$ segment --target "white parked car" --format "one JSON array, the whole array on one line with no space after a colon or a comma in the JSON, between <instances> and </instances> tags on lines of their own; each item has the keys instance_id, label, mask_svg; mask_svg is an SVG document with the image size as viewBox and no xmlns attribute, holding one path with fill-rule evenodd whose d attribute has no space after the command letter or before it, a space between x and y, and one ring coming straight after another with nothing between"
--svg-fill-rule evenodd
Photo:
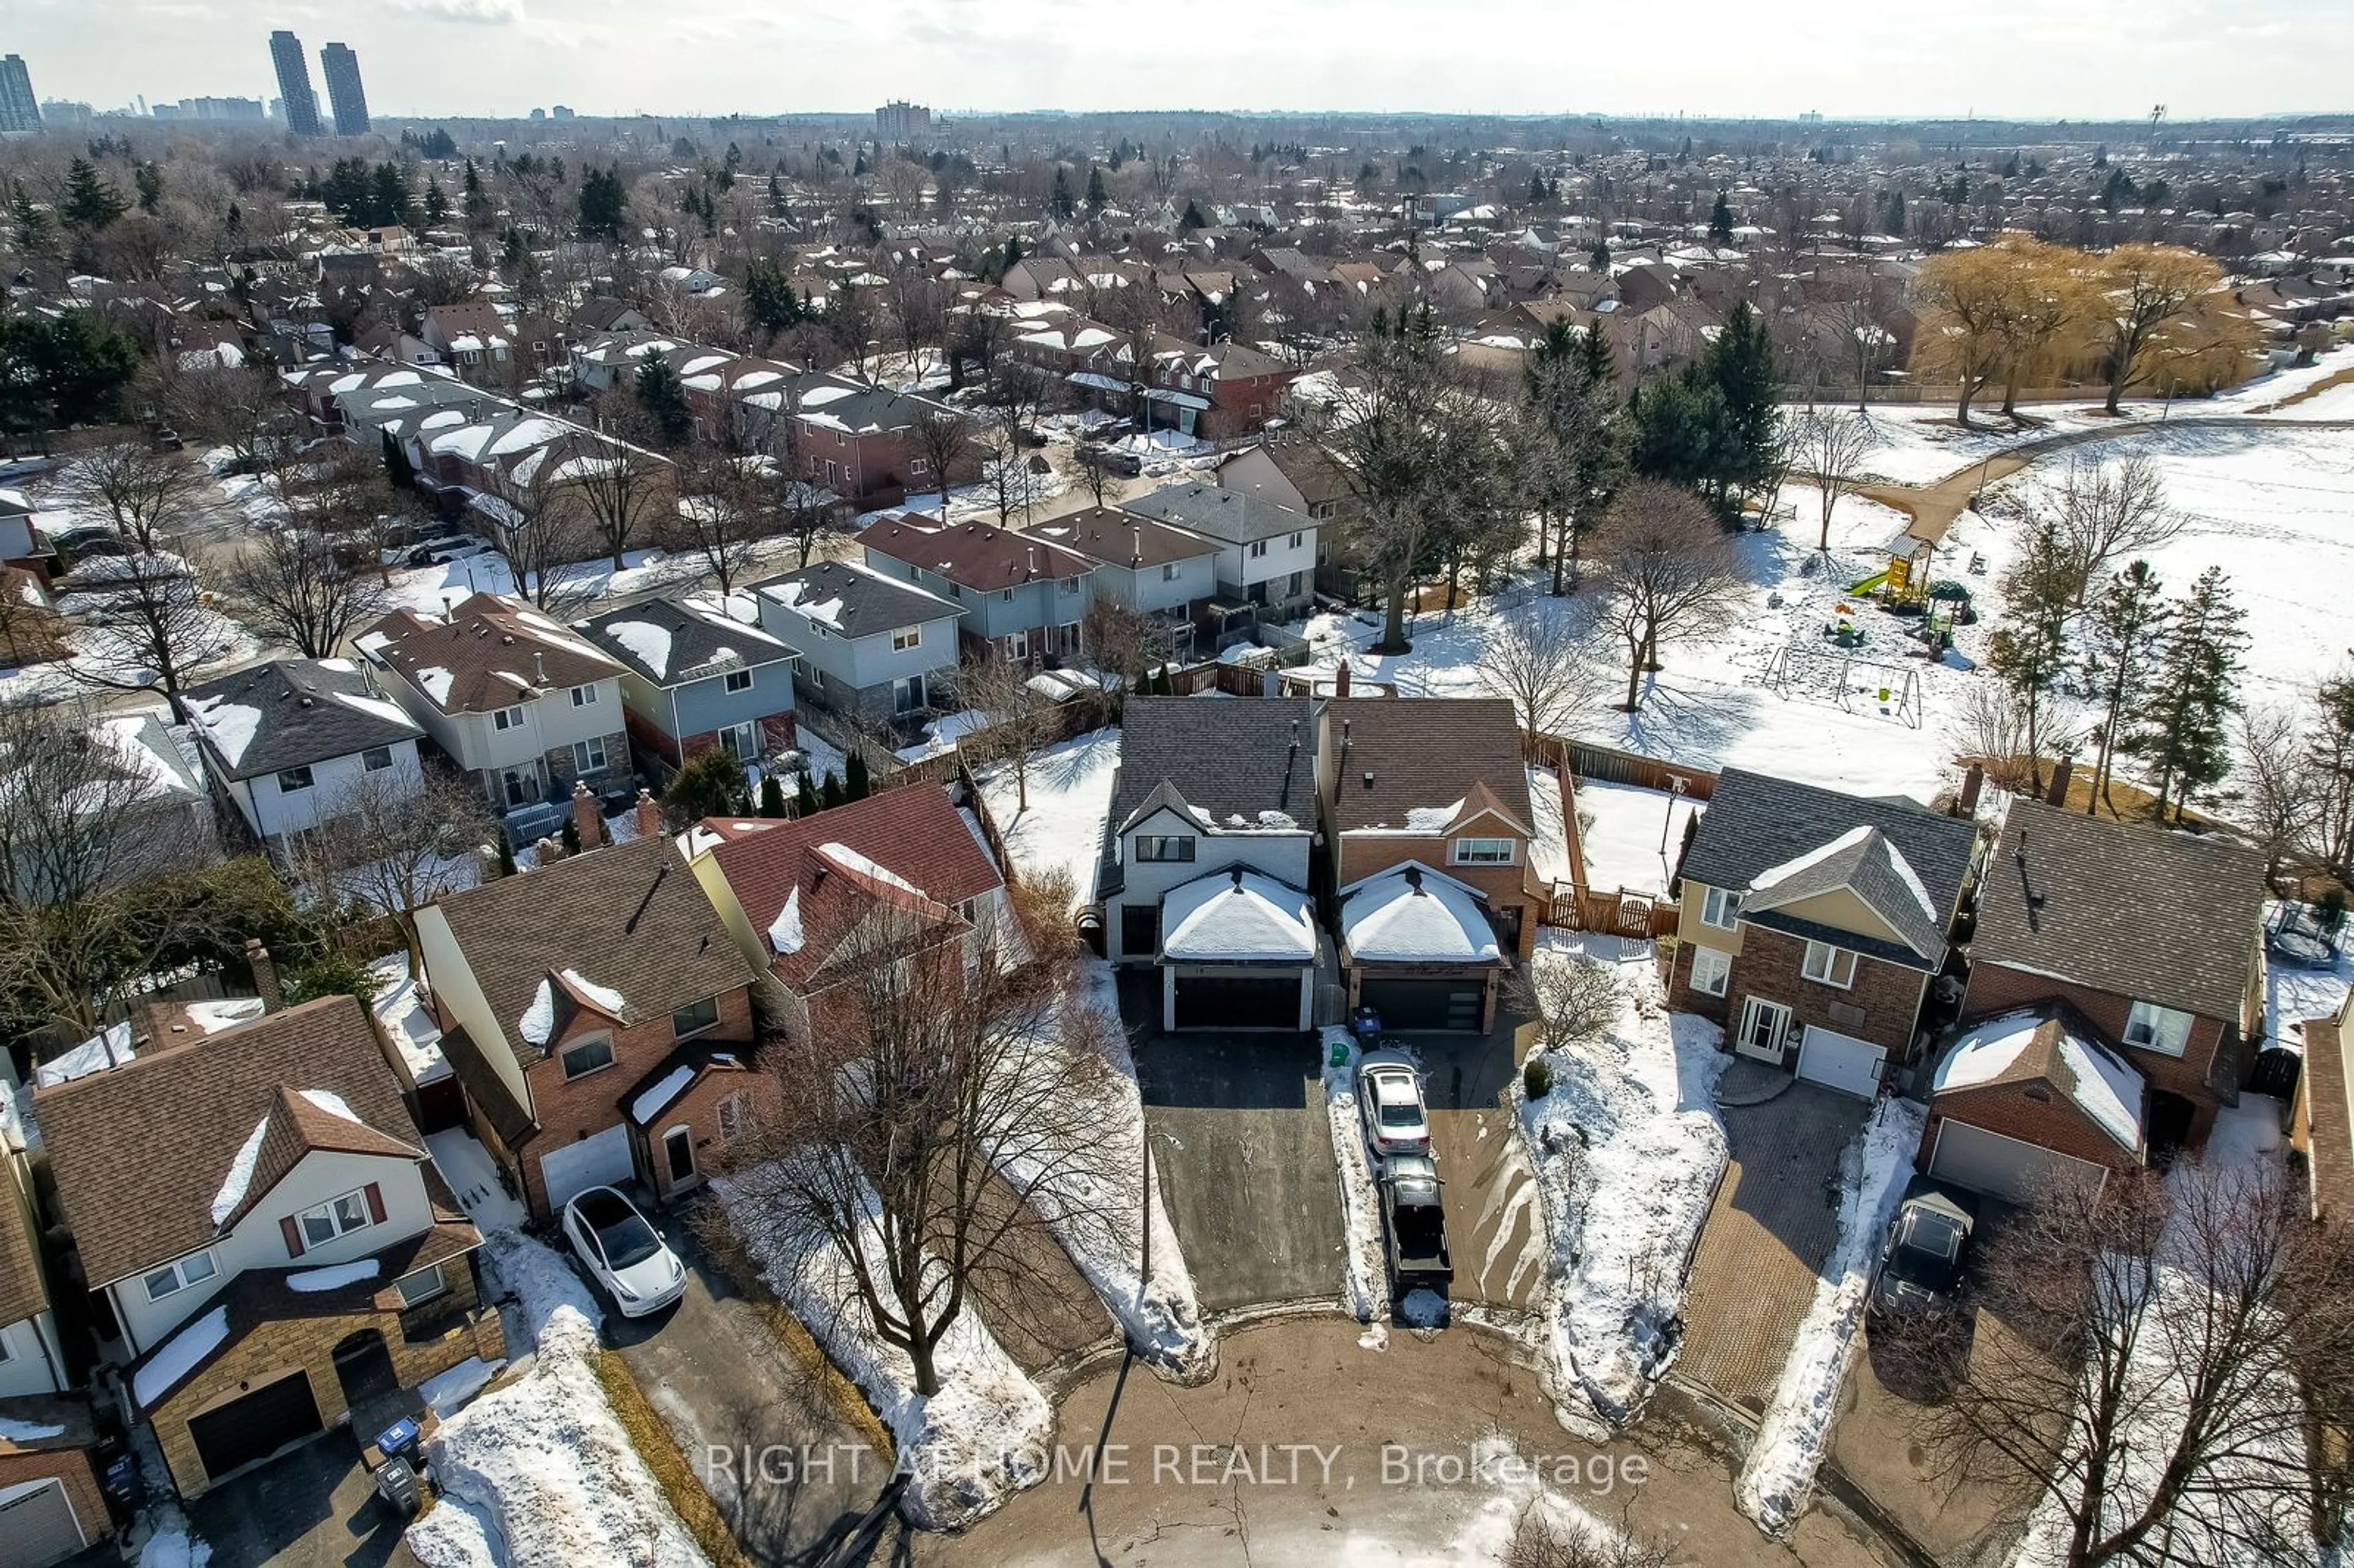
<instances>
[{"instance_id":1,"label":"white parked car","mask_svg":"<svg viewBox=\"0 0 2354 1568\"><path fill-rule=\"evenodd\" d=\"M679 1257L622 1193L608 1185L589 1188L571 1199L564 1210L564 1230L576 1254L625 1318L646 1316L678 1300L684 1291L684 1268Z\"/></svg>"},{"instance_id":2,"label":"white parked car","mask_svg":"<svg viewBox=\"0 0 2354 1568\"><path fill-rule=\"evenodd\" d=\"M1358 1104L1367 1142L1376 1160L1401 1154L1427 1155L1432 1143L1418 1075L1404 1057L1387 1054L1366 1058L1360 1069Z\"/></svg>"}]
</instances>

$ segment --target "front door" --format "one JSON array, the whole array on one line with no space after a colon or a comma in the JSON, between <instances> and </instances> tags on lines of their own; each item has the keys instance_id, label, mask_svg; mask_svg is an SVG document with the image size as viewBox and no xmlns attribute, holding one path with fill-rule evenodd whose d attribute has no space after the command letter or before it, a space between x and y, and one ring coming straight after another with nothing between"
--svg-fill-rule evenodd
<instances>
[{"instance_id":1,"label":"front door","mask_svg":"<svg viewBox=\"0 0 2354 1568\"><path fill-rule=\"evenodd\" d=\"M501 774L501 782L505 806L511 809L535 801L540 794L536 767L527 766L504 769Z\"/></svg>"},{"instance_id":2,"label":"front door","mask_svg":"<svg viewBox=\"0 0 2354 1568\"><path fill-rule=\"evenodd\" d=\"M1736 1039L1736 1049L1739 1054L1780 1065L1792 1015L1788 1007L1753 996L1745 999Z\"/></svg>"},{"instance_id":3,"label":"front door","mask_svg":"<svg viewBox=\"0 0 2354 1568\"><path fill-rule=\"evenodd\" d=\"M670 1128L664 1135L663 1144L669 1185L674 1188L694 1179L696 1173L693 1148L693 1136L691 1128L682 1126Z\"/></svg>"}]
</instances>

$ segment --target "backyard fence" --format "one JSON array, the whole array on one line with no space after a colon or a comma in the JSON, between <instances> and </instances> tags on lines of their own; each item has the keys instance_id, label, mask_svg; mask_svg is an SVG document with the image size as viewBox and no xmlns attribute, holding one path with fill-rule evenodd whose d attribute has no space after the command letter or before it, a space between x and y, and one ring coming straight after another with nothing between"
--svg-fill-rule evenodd
<instances>
[{"instance_id":1,"label":"backyard fence","mask_svg":"<svg viewBox=\"0 0 2354 1568\"><path fill-rule=\"evenodd\" d=\"M1526 760L1578 779L1681 793L1696 801L1711 800L1718 776L1713 771L1685 764L1669 763L1654 758L1560 736L1540 734L1524 737L1523 749Z\"/></svg>"}]
</instances>

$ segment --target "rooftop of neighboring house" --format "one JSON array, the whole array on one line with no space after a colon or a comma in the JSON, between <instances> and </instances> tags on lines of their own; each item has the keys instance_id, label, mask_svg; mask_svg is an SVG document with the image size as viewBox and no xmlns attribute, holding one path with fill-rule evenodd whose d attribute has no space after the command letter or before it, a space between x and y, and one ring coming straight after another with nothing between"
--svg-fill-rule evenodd
<instances>
[{"instance_id":1,"label":"rooftop of neighboring house","mask_svg":"<svg viewBox=\"0 0 2354 1568\"><path fill-rule=\"evenodd\" d=\"M350 996L334 995L157 1048L153 1043L126 1061L34 1092L34 1110L89 1281L99 1287L206 1246L225 1232L305 1155L317 1150L423 1160L423 1144L366 1009Z\"/></svg>"},{"instance_id":2,"label":"rooftop of neighboring house","mask_svg":"<svg viewBox=\"0 0 2354 1568\"><path fill-rule=\"evenodd\" d=\"M620 675L622 666L576 632L527 603L506 596L477 593L455 606L446 620L403 609L385 617L355 641L364 654L398 673L444 713L492 713L543 694Z\"/></svg>"},{"instance_id":3,"label":"rooftop of neighboring house","mask_svg":"<svg viewBox=\"0 0 2354 1568\"><path fill-rule=\"evenodd\" d=\"M1257 489L1243 487L1233 468L1234 459L1252 450L1264 453L1310 506L1347 502L1352 494L1344 471L1314 441L1286 439L1267 440L1261 446L1228 455L1217 467L1220 486L1242 489L1244 493L1257 495Z\"/></svg>"},{"instance_id":4,"label":"rooftop of neighboring house","mask_svg":"<svg viewBox=\"0 0 2354 1568\"><path fill-rule=\"evenodd\" d=\"M1318 742L1315 706L1308 698L1220 701L1186 697L1130 697L1124 713L1121 763L1109 811L1111 830L1122 833L1147 808L1170 803L1211 832L1312 829L1316 818L1315 764Z\"/></svg>"},{"instance_id":5,"label":"rooftop of neighboring house","mask_svg":"<svg viewBox=\"0 0 2354 1568\"><path fill-rule=\"evenodd\" d=\"M1034 523L1025 534L1066 547L1100 563L1133 568L1149 567L1215 555L1222 546L1215 541L1170 523L1120 508L1100 506Z\"/></svg>"},{"instance_id":6,"label":"rooftop of neighboring house","mask_svg":"<svg viewBox=\"0 0 2354 1568\"><path fill-rule=\"evenodd\" d=\"M973 826L939 788L917 786L888 791L745 834L694 835L711 855L752 925L760 932L778 970L790 983L806 984L823 969L867 916L881 905L937 925L950 921L958 906L1002 887L1002 878Z\"/></svg>"},{"instance_id":7,"label":"rooftop of neighboring house","mask_svg":"<svg viewBox=\"0 0 2354 1568\"><path fill-rule=\"evenodd\" d=\"M2236 1020L2256 956L2264 892L2264 863L2260 852L2219 835L2200 835L2086 815L2021 800L2014 802L1981 882L1971 957L2217 1019Z\"/></svg>"},{"instance_id":8,"label":"rooftop of neighboring house","mask_svg":"<svg viewBox=\"0 0 2354 1568\"><path fill-rule=\"evenodd\" d=\"M1830 940L1887 961L1934 969L1944 961L1946 934L1971 862L1977 830L1971 821L1940 815L1908 799L1861 797L1733 768L1721 775L1678 874L1708 886L1744 893L1742 919L1795 935ZM1840 887L1854 893L1897 934L1891 941L1785 913L1787 907Z\"/></svg>"},{"instance_id":9,"label":"rooftop of neighboring house","mask_svg":"<svg viewBox=\"0 0 2354 1568\"><path fill-rule=\"evenodd\" d=\"M654 599L573 623L582 636L636 673L662 687L682 685L732 671L794 660L799 654L791 647L755 627L731 619L708 605L690 599Z\"/></svg>"},{"instance_id":10,"label":"rooftop of neighboring house","mask_svg":"<svg viewBox=\"0 0 2354 1568\"><path fill-rule=\"evenodd\" d=\"M1304 515L1287 507L1254 498L1241 491L1194 482L1171 485L1130 498L1122 503L1125 510L1177 524L1229 545L1247 544L1314 526Z\"/></svg>"},{"instance_id":11,"label":"rooftop of neighboring house","mask_svg":"<svg viewBox=\"0 0 2354 1568\"><path fill-rule=\"evenodd\" d=\"M460 339L471 337L484 341L511 339L511 331L495 306L483 300L427 306L423 318L428 332L439 335L455 346Z\"/></svg>"},{"instance_id":12,"label":"rooftop of neighboring house","mask_svg":"<svg viewBox=\"0 0 2354 1568\"><path fill-rule=\"evenodd\" d=\"M944 406L925 398L864 385L843 377L821 374L803 377L789 390L753 393L748 400L759 406L779 407L780 400L790 399L793 412L803 423L825 429L863 436L908 429L943 410Z\"/></svg>"},{"instance_id":13,"label":"rooftop of neighboring house","mask_svg":"<svg viewBox=\"0 0 2354 1568\"><path fill-rule=\"evenodd\" d=\"M1227 340L1204 347L1188 346L1157 352L1153 356L1155 369L1166 373L1175 373L1218 381L1259 379L1293 374L1292 367L1260 351Z\"/></svg>"},{"instance_id":14,"label":"rooftop of neighboring house","mask_svg":"<svg viewBox=\"0 0 2354 1568\"><path fill-rule=\"evenodd\" d=\"M1977 1088L2043 1083L2059 1091L2126 1151L2139 1151L2143 1141L2146 1088L2141 1074L2117 1055L2082 1018L2063 1003L2012 1012L1972 1026L1940 1060L1934 1079L1934 1092L1941 1095Z\"/></svg>"},{"instance_id":15,"label":"rooftop of neighboring house","mask_svg":"<svg viewBox=\"0 0 2354 1568\"><path fill-rule=\"evenodd\" d=\"M669 836L654 834L578 855L440 899L436 903L515 1060L526 1066L543 1058L547 1042L559 1036L569 1012L584 1007L625 1027L668 1017L679 1009L748 984L751 977L708 898Z\"/></svg>"},{"instance_id":16,"label":"rooftop of neighboring house","mask_svg":"<svg viewBox=\"0 0 2354 1568\"><path fill-rule=\"evenodd\" d=\"M44 1311L49 1304L35 1234L14 1202L0 1206L0 1326L14 1323ZM0 1080L0 1180L14 1180L5 1169L8 1162L25 1157L27 1141L18 1119L16 1092Z\"/></svg>"},{"instance_id":17,"label":"rooftop of neighboring house","mask_svg":"<svg viewBox=\"0 0 2354 1568\"><path fill-rule=\"evenodd\" d=\"M968 589L987 593L1035 581L1083 577L1094 569L1095 562L1081 552L1050 539L977 521L948 523L920 513L897 512L887 514L859 535L861 544L869 551L936 575Z\"/></svg>"},{"instance_id":18,"label":"rooftop of neighboring house","mask_svg":"<svg viewBox=\"0 0 2354 1568\"><path fill-rule=\"evenodd\" d=\"M574 330L583 332L604 332L613 330L619 323L632 315L642 317L645 313L633 302L609 296L594 296L582 303L572 314L569 323Z\"/></svg>"},{"instance_id":19,"label":"rooftop of neighboring house","mask_svg":"<svg viewBox=\"0 0 2354 1568\"><path fill-rule=\"evenodd\" d=\"M602 366L627 366L650 356L665 355L676 350L692 346L683 339L651 329L631 328L603 334L574 344L569 352L574 360Z\"/></svg>"},{"instance_id":20,"label":"rooftop of neighboring house","mask_svg":"<svg viewBox=\"0 0 2354 1568\"><path fill-rule=\"evenodd\" d=\"M1484 808L1500 810L1523 834L1533 832L1532 810L1513 704L1502 699L1348 698L1331 701L1325 708L1323 745L1331 749L1334 779L1331 827L1342 834L1367 830L1444 835Z\"/></svg>"},{"instance_id":21,"label":"rooftop of neighboring house","mask_svg":"<svg viewBox=\"0 0 2354 1568\"><path fill-rule=\"evenodd\" d=\"M415 740L424 733L409 715L383 694L370 673L350 659L275 661L191 687L185 694L190 726L228 779L245 779Z\"/></svg>"},{"instance_id":22,"label":"rooftop of neighboring house","mask_svg":"<svg viewBox=\"0 0 2354 1568\"><path fill-rule=\"evenodd\" d=\"M881 633L927 621L960 616L961 608L954 601L860 564L825 560L754 585L750 590L846 639Z\"/></svg>"}]
</instances>

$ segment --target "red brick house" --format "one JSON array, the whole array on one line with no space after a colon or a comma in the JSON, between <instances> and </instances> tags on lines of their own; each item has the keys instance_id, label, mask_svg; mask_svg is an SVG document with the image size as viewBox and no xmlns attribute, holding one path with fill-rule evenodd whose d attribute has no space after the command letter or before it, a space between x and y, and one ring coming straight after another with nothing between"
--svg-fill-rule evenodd
<instances>
[{"instance_id":1,"label":"red brick house","mask_svg":"<svg viewBox=\"0 0 2354 1568\"><path fill-rule=\"evenodd\" d=\"M1278 415L1280 394L1299 374L1294 368L1254 348L1224 340L1209 346L1164 349L1150 355L1144 397L1152 424L1213 441L1237 439L1262 429L1267 418Z\"/></svg>"},{"instance_id":2,"label":"red brick house","mask_svg":"<svg viewBox=\"0 0 2354 1568\"><path fill-rule=\"evenodd\" d=\"M923 422L951 410L927 397L890 391L828 373L799 376L782 387L763 387L741 395L737 429L742 438L798 471L799 478L831 492L858 511L897 505L909 494L938 492L943 484L916 432ZM949 485L972 482L981 475L981 454L970 443L944 477Z\"/></svg>"},{"instance_id":3,"label":"red brick house","mask_svg":"<svg viewBox=\"0 0 2354 1568\"><path fill-rule=\"evenodd\" d=\"M430 1009L443 1031L443 1050L465 1091L471 1125L540 1218L588 1186L641 1180L660 1197L699 1184L736 1138L761 1115L772 1087L756 1068L750 969L673 840L657 832L490 883L427 906L417 916Z\"/></svg>"},{"instance_id":4,"label":"red brick house","mask_svg":"<svg viewBox=\"0 0 2354 1568\"><path fill-rule=\"evenodd\" d=\"M2137 1169L2147 1159L2148 1089L2145 1079L2065 1002L2050 1002L1987 1019L1966 1030L1938 1064L1918 1163L1934 1176L2013 1202L2026 1202L2052 1183L2078 1180L2102 1182L2112 1171Z\"/></svg>"},{"instance_id":5,"label":"red brick house","mask_svg":"<svg viewBox=\"0 0 2354 1568\"><path fill-rule=\"evenodd\" d=\"M2033 801L2013 803L1982 881L1961 1018L1964 1024L2056 1002L2068 1004L2086 1033L2137 1072L2148 1086L2147 1145L2157 1151L2203 1146L2221 1105L2236 1104L2251 1042L2263 1028L2262 856L2241 843L2065 811ZM2033 1131L2001 1128L2032 1143Z\"/></svg>"}]
</instances>

